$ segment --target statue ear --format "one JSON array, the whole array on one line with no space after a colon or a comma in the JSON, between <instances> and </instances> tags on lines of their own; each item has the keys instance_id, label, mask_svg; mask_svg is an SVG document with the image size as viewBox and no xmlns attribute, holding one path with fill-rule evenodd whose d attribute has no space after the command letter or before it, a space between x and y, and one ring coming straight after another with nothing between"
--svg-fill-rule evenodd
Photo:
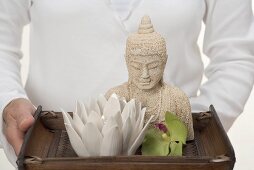
<instances>
[{"instance_id":1,"label":"statue ear","mask_svg":"<svg viewBox=\"0 0 254 170\"><path fill-rule=\"evenodd\" d=\"M126 54L124 55L126 63L127 65L129 61L129 60Z\"/></svg>"},{"instance_id":2,"label":"statue ear","mask_svg":"<svg viewBox=\"0 0 254 170\"><path fill-rule=\"evenodd\" d=\"M125 53L125 56L124 54L125 58L127 70L129 72L130 67L129 66L130 62L129 64L129 59L127 55Z\"/></svg>"},{"instance_id":3,"label":"statue ear","mask_svg":"<svg viewBox=\"0 0 254 170\"><path fill-rule=\"evenodd\" d=\"M168 57L168 55L166 53L165 60L165 65L166 65Z\"/></svg>"}]
</instances>

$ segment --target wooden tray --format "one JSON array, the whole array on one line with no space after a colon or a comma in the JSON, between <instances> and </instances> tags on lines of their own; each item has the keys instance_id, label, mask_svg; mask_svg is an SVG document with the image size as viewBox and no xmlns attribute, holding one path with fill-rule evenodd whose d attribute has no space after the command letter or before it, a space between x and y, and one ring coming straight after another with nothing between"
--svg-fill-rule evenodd
<instances>
[{"instance_id":1,"label":"wooden tray","mask_svg":"<svg viewBox=\"0 0 254 170\"><path fill-rule=\"evenodd\" d=\"M66 131L63 122L63 118L61 113L50 111L42 111L42 107L38 107L35 116L36 121L33 127L30 128L25 137L17 162L19 170L59 170L57 169L65 170L69 169L74 170L88 169L111 170L119 169L124 170L130 170L134 169L145 170L149 170L153 169L160 170L172 169L177 170L228 170L233 169L235 161L235 156L233 148L220 122L214 107L211 104L210 111L202 113L193 113L193 119L195 135L195 140L189 142L184 147L184 157L152 156L141 156L137 150L137 155L131 156L120 156L88 157L81 158L77 156L72 148Z\"/></svg>"}]
</instances>

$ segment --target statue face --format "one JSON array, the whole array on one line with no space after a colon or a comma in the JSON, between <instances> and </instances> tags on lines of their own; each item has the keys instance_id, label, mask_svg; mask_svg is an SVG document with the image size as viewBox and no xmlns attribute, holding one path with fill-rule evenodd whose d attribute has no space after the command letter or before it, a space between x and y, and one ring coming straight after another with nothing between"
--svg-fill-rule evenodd
<instances>
[{"instance_id":1,"label":"statue face","mask_svg":"<svg viewBox=\"0 0 254 170\"><path fill-rule=\"evenodd\" d=\"M160 56L155 55L143 56L135 55L131 55L133 56L129 56L127 64L128 66L129 74L129 78L138 88L142 90L146 90L151 89L157 85L160 81L162 79L165 66L165 61L164 63Z\"/></svg>"}]
</instances>

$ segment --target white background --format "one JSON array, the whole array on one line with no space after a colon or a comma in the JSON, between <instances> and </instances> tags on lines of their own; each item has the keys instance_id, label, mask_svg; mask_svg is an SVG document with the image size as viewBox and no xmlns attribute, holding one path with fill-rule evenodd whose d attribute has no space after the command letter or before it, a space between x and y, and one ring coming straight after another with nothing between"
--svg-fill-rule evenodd
<instances>
[{"instance_id":1,"label":"white background","mask_svg":"<svg viewBox=\"0 0 254 170\"><path fill-rule=\"evenodd\" d=\"M252 130L254 129L254 90L251 94L249 99L246 105L243 113L238 118L235 122L231 129L229 130L228 134L235 151L236 158L236 162L234 170L254 170L253 164L254 158L253 154L254 150L254 134ZM23 83L25 82L26 76L28 70L29 60L29 29L27 26L24 31L22 49L24 56L22 60L22 73ZM12 170L15 169L11 166L6 158L2 149L0 149L0 166L1 170ZM204 31L203 32L203 28L199 39L199 43L202 48L202 39ZM206 65L210 62L208 60L204 55L203 57L204 62ZM254 6L252 3L252 7L254 10ZM254 44L253 47L254 49ZM205 82L205 77L204 80Z\"/></svg>"}]
</instances>

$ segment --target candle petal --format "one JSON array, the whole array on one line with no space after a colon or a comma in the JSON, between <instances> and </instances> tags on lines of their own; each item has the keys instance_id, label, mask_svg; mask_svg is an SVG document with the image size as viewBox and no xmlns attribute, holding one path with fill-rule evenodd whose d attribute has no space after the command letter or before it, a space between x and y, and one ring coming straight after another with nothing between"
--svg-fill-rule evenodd
<instances>
[{"instance_id":1,"label":"candle petal","mask_svg":"<svg viewBox=\"0 0 254 170\"><path fill-rule=\"evenodd\" d=\"M111 128L105 135L102 141L101 148L100 156L111 156L120 155L122 152L123 136L121 130L116 126L112 127Z\"/></svg>"},{"instance_id":2,"label":"candle petal","mask_svg":"<svg viewBox=\"0 0 254 170\"><path fill-rule=\"evenodd\" d=\"M150 123L152 120L152 118L155 116L151 116L150 118L142 130L139 134L138 136L132 144L131 142L131 144L128 151L128 155L132 155L135 154L135 153L138 148L142 143L144 139L145 135L146 132L148 128Z\"/></svg>"},{"instance_id":3,"label":"candle petal","mask_svg":"<svg viewBox=\"0 0 254 170\"><path fill-rule=\"evenodd\" d=\"M98 156L100 154L100 150L102 139L103 138L98 128L93 123L89 122L84 126L84 128L82 132L82 140L88 151L91 157L92 156Z\"/></svg>"},{"instance_id":4,"label":"candle petal","mask_svg":"<svg viewBox=\"0 0 254 170\"><path fill-rule=\"evenodd\" d=\"M72 127L70 124L67 124L65 123L66 130L68 134L70 142L73 148L77 155L82 156L90 156L87 150L85 145L83 143L81 139L74 129Z\"/></svg>"}]
</instances>

